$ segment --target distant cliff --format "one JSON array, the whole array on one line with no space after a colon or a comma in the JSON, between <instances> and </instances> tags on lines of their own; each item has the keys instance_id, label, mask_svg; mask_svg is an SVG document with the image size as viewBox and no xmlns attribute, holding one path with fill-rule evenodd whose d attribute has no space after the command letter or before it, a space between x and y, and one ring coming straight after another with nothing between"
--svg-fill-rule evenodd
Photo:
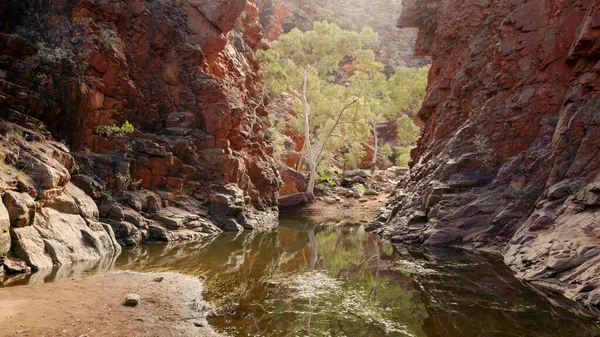
<instances>
[{"instance_id":1,"label":"distant cliff","mask_svg":"<svg viewBox=\"0 0 600 337\"><path fill-rule=\"evenodd\" d=\"M194 239L223 230L252 229L275 225L277 195L281 183L273 159L269 136L265 131L266 111L259 105L261 84L253 54L263 38L256 5L244 0L203 1L199 0L137 0L25 1L7 0L0 3L0 124L1 144L0 189L0 268L6 255L5 269L25 269L22 261L34 268L44 268L56 264L91 259L120 250L116 242L129 246L140 242ZM136 130L123 131L121 127L127 120Z\"/></svg>"},{"instance_id":2,"label":"distant cliff","mask_svg":"<svg viewBox=\"0 0 600 337\"><path fill-rule=\"evenodd\" d=\"M428 95L418 116L425 122L425 130L414 153L410 177L373 224L373 228L396 241L410 242L490 250L502 254L506 263L521 277L563 289L567 296L594 306L600 306L600 107L600 0L563 1L539 0L501 2L488 0L407 0L399 27L419 27L416 54L432 56Z\"/></svg>"},{"instance_id":3,"label":"distant cliff","mask_svg":"<svg viewBox=\"0 0 600 337\"><path fill-rule=\"evenodd\" d=\"M326 20L336 24L345 29L352 30L360 30L364 27L370 27L380 35L381 47L378 55L381 61L393 68L400 66L419 67L429 64L428 58L414 55L413 50L417 33L415 29L393 30L399 12L402 8L402 0L375 0L371 1L363 0L359 1L341 0L328 1L324 2L312 0L258 0L257 4L260 10L260 19L265 31L265 37L270 40L274 40L282 34L296 28L304 31L311 30L314 21Z\"/></svg>"}]
</instances>

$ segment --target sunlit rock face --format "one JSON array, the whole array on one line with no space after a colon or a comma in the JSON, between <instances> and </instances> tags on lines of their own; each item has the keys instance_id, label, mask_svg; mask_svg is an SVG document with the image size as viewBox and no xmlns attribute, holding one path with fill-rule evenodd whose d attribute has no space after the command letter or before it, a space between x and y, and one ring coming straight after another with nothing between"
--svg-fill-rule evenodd
<instances>
[{"instance_id":1,"label":"sunlit rock face","mask_svg":"<svg viewBox=\"0 0 600 337\"><path fill-rule=\"evenodd\" d=\"M258 19L258 10L252 1L238 0L203 1L189 0L11 1L0 3L0 106L3 142L15 128L24 136L23 148L35 148L30 152L43 158L51 154L38 151L33 141L44 143L57 139L65 141L71 149L61 148L73 162L58 173L67 172L62 180L52 181L52 189L45 188L39 176L31 175L33 186L52 193L43 195L49 199L61 196L70 180L96 200L100 221L111 226L120 244L135 244L146 241L192 239L215 233L223 229L249 229L275 225L277 196L281 184L272 155L273 148L267 131L266 110L258 104L262 86L253 52L262 46L262 27ZM121 136L107 136L97 133L97 126L122 125L126 120L133 124L135 131ZM6 156L13 150L2 148L2 153L9 165L19 166L21 152ZM0 227L0 255L4 255L6 241L5 220ZM7 178L2 180L1 189L17 189L19 193L26 193ZM231 215L237 220L225 225L219 219Z\"/></svg>"},{"instance_id":2,"label":"sunlit rock face","mask_svg":"<svg viewBox=\"0 0 600 337\"><path fill-rule=\"evenodd\" d=\"M600 87L598 79L600 68L600 1L582 0L575 1L541 0L499 2L474 0L460 1L407 0L398 27L419 27L416 54L432 56L427 97L419 114L426 126L414 152L410 176L371 227L394 240L490 250L503 255L506 263L525 279L547 283L564 289L567 296L595 306L600 305L600 183L598 176L600 169Z\"/></svg>"}]
</instances>

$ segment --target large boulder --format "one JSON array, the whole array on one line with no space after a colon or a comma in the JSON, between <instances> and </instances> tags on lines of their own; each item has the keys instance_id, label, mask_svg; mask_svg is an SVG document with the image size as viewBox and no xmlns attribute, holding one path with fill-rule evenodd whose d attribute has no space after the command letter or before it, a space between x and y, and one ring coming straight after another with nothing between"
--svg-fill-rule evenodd
<instances>
[{"instance_id":1,"label":"large boulder","mask_svg":"<svg viewBox=\"0 0 600 337\"><path fill-rule=\"evenodd\" d=\"M209 197L209 214L214 221L223 229L229 231L239 231L243 230L247 224L244 212L245 204L243 191L233 184L229 184L224 186L214 185L211 188L212 193Z\"/></svg>"},{"instance_id":2,"label":"large boulder","mask_svg":"<svg viewBox=\"0 0 600 337\"><path fill-rule=\"evenodd\" d=\"M36 204L32 197L28 194L11 191L8 191L4 194L3 201L10 217L11 227L22 227L29 226L34 219L36 208Z\"/></svg>"},{"instance_id":3,"label":"large boulder","mask_svg":"<svg viewBox=\"0 0 600 337\"><path fill-rule=\"evenodd\" d=\"M34 269L44 269L76 262L97 260L120 252L120 246L117 242L112 229L98 222L98 209L92 199L73 184L67 183L63 193L42 203L40 208L33 215L24 212L32 208L26 207L29 195L11 192L7 192L4 199L8 201L11 208L16 216L11 218L12 226L11 233L13 252L15 256L23 260Z\"/></svg>"},{"instance_id":4,"label":"large boulder","mask_svg":"<svg viewBox=\"0 0 600 337\"><path fill-rule=\"evenodd\" d=\"M10 220L8 211L0 199L0 266L6 254L10 251L11 243L10 232Z\"/></svg>"},{"instance_id":5,"label":"large boulder","mask_svg":"<svg viewBox=\"0 0 600 337\"><path fill-rule=\"evenodd\" d=\"M284 196L282 196L279 200L279 205L280 209L285 209L299 207L305 205L309 203L309 199L306 193L302 192L301 193L297 193Z\"/></svg>"},{"instance_id":6,"label":"large boulder","mask_svg":"<svg viewBox=\"0 0 600 337\"><path fill-rule=\"evenodd\" d=\"M18 257L24 261L35 270L52 268L54 265L52 258L46 253L46 249L44 241L39 232L32 226L20 228L11 228L11 235L13 243L13 253Z\"/></svg>"},{"instance_id":7,"label":"large boulder","mask_svg":"<svg viewBox=\"0 0 600 337\"><path fill-rule=\"evenodd\" d=\"M84 261L99 260L108 255L112 255L118 252L114 234L110 233L98 222L87 223L79 214L72 214L62 213L52 208L44 208L37 213L32 226L12 229L12 236L15 255L27 262L33 269L42 269L49 268L55 265L61 265Z\"/></svg>"},{"instance_id":8,"label":"large boulder","mask_svg":"<svg viewBox=\"0 0 600 337\"><path fill-rule=\"evenodd\" d=\"M307 188L307 181L306 177L302 174L296 171L285 165L281 165L280 168L280 173L283 184L282 188L280 190L280 195L287 195L296 193L301 192L305 192Z\"/></svg>"}]
</instances>

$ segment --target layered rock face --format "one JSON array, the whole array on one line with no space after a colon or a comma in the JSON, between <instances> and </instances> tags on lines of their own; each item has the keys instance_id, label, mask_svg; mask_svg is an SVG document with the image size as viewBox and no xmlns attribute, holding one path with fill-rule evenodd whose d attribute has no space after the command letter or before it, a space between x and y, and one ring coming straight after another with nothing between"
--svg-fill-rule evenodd
<instances>
[{"instance_id":1,"label":"layered rock face","mask_svg":"<svg viewBox=\"0 0 600 337\"><path fill-rule=\"evenodd\" d=\"M19 273L82 261L97 260L118 254L121 249L110 226L100 221L98 208L94 200L70 181L77 167L65 144L58 143L49 138L49 134L38 129L39 120L22 121L22 125L13 124L2 120L0 124L1 145L0 188L2 195L0 204L0 272Z\"/></svg>"},{"instance_id":2,"label":"layered rock face","mask_svg":"<svg viewBox=\"0 0 600 337\"><path fill-rule=\"evenodd\" d=\"M77 197L82 191L93 199L93 216L79 215L79 220L63 219L64 226L79 226L84 237L76 243L80 248L89 244L88 231L103 232L123 245L160 240L195 239L224 230L252 229L276 225L278 191L281 184L272 155L272 146L266 128L266 112L260 103L262 85L253 56L262 39L262 28L258 20L258 10L253 3L242 0L204 1L200 0L12 1L0 3L0 109L4 140L16 131L26 136L12 142L24 151L3 150L7 174L2 180L4 200L16 193L22 195L30 189L38 194L26 201L39 223L28 219L28 226L43 234L40 242L59 229L44 226L64 227L50 218L82 213L74 207L63 210L63 203L79 205ZM0 256L7 251L35 267L47 266L27 258L34 248L19 248L36 235L19 233L33 230L3 221L0 230ZM24 166L22 158L28 150L41 162L54 152L70 158L61 169L50 165L61 176L48 183ZM39 244L37 250L50 255L54 265L65 260L52 255L57 249ZM136 130L129 134L117 130L127 120ZM52 149L41 151L28 134L41 134L40 147ZM30 187L17 183L19 171L31 181ZM112 124L117 132L99 132ZM53 139L63 140L72 150L56 143ZM56 207L46 205L46 201L61 204ZM0 218L6 218L4 210L0 208ZM65 237L64 248L71 240ZM14 216L9 207L9 219Z\"/></svg>"},{"instance_id":3,"label":"layered rock face","mask_svg":"<svg viewBox=\"0 0 600 337\"><path fill-rule=\"evenodd\" d=\"M557 0L499 1L409 0L398 26L420 28L416 53L432 57L428 94L419 115L426 125L418 146L413 152L413 164L409 177L374 223L373 228L394 240L490 250L503 255L505 262L523 278L559 287L570 297L595 306L600 306L600 146L600 0L561 1Z\"/></svg>"}]
</instances>

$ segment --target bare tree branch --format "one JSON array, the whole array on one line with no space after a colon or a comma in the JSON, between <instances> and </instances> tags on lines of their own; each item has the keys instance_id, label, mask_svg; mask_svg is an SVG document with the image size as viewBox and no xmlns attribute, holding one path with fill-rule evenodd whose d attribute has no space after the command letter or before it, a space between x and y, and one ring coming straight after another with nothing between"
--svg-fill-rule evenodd
<instances>
[{"instance_id":1,"label":"bare tree branch","mask_svg":"<svg viewBox=\"0 0 600 337\"><path fill-rule=\"evenodd\" d=\"M251 137L254 131L254 127L257 120L257 113L258 109L262 104L263 106L265 95L265 89L263 88L261 95L260 101L257 104L253 109L253 116L250 128L249 129L249 137Z\"/></svg>"},{"instance_id":2,"label":"bare tree branch","mask_svg":"<svg viewBox=\"0 0 600 337\"><path fill-rule=\"evenodd\" d=\"M316 157L315 165L319 165L318 164L322 158L322 155L326 144L329 139L340 122L342 116L347 109L358 101L358 98L354 98L354 100L346 105L344 107L340 112L337 117L336 121L332 127L328 134L324 139L317 156Z\"/></svg>"}]
</instances>

